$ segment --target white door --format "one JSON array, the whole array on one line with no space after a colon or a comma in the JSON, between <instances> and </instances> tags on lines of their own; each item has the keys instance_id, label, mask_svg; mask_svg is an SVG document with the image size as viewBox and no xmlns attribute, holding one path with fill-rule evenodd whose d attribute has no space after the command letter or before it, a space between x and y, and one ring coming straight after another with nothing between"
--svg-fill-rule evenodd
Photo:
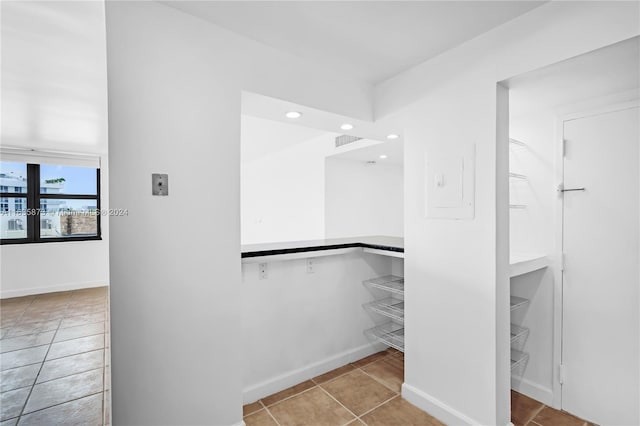
<instances>
[{"instance_id":1,"label":"white door","mask_svg":"<svg viewBox=\"0 0 640 426\"><path fill-rule=\"evenodd\" d=\"M565 155L564 162L564 190L585 187L584 191L564 192L563 249L565 256L565 267L563 279L563 317L562 358L565 379L562 388L562 409L592 422L603 425L640 425L640 357L639 344L640 336L639 313L640 298L639 203L640 192L639 109L635 107L585 117L564 122Z\"/></svg>"}]
</instances>

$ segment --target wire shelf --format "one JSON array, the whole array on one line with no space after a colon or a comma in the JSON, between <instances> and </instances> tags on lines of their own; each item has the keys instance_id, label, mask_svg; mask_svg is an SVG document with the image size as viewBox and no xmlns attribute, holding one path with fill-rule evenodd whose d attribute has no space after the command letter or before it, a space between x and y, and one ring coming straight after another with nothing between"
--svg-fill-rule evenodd
<instances>
[{"instance_id":1,"label":"wire shelf","mask_svg":"<svg viewBox=\"0 0 640 426\"><path fill-rule=\"evenodd\" d=\"M374 312L382 315L392 319L399 322L404 322L404 301L400 299L394 298L387 298L379 300L362 305L366 310Z\"/></svg>"},{"instance_id":2,"label":"wire shelf","mask_svg":"<svg viewBox=\"0 0 640 426\"><path fill-rule=\"evenodd\" d=\"M529 354L513 349L511 349L511 369L512 371L525 366L529 358Z\"/></svg>"},{"instance_id":3,"label":"wire shelf","mask_svg":"<svg viewBox=\"0 0 640 426\"><path fill-rule=\"evenodd\" d=\"M509 177L513 179L526 180L528 180L528 177L525 175L517 173L511 172L509 172Z\"/></svg>"},{"instance_id":4,"label":"wire shelf","mask_svg":"<svg viewBox=\"0 0 640 426\"><path fill-rule=\"evenodd\" d=\"M510 310L513 311L522 307L526 306L529 302L529 300L527 299L522 298L514 296L510 296Z\"/></svg>"},{"instance_id":5,"label":"wire shelf","mask_svg":"<svg viewBox=\"0 0 640 426\"><path fill-rule=\"evenodd\" d=\"M389 322L364 331L365 336L375 341L383 343L388 346L392 347L404 353L404 329L403 325L398 324L391 322Z\"/></svg>"},{"instance_id":6,"label":"wire shelf","mask_svg":"<svg viewBox=\"0 0 640 426\"><path fill-rule=\"evenodd\" d=\"M513 138L510 138L509 140L510 144L521 147L528 147L526 146L528 145L523 142Z\"/></svg>"},{"instance_id":7,"label":"wire shelf","mask_svg":"<svg viewBox=\"0 0 640 426\"><path fill-rule=\"evenodd\" d=\"M404 278L392 275L385 276L364 281L362 284L369 288L373 288L389 292L393 294L404 295Z\"/></svg>"},{"instance_id":8,"label":"wire shelf","mask_svg":"<svg viewBox=\"0 0 640 426\"><path fill-rule=\"evenodd\" d=\"M511 344L513 344L522 338L527 336L529 332L529 329L515 325L516 324L512 324L510 325L511 329Z\"/></svg>"},{"instance_id":9,"label":"wire shelf","mask_svg":"<svg viewBox=\"0 0 640 426\"><path fill-rule=\"evenodd\" d=\"M522 204L511 204L509 205L510 209L527 209L527 206Z\"/></svg>"}]
</instances>

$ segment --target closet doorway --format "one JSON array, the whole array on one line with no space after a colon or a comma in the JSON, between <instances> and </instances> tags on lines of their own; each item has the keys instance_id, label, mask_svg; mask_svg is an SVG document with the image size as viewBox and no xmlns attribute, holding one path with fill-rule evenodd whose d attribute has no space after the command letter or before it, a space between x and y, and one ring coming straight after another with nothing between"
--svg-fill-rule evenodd
<instances>
[{"instance_id":1,"label":"closet doorway","mask_svg":"<svg viewBox=\"0 0 640 426\"><path fill-rule=\"evenodd\" d=\"M511 315L512 389L534 400L596 424L640 425L640 37L635 37L558 63L511 78L502 83L509 89L509 245L512 259L544 257L549 261L537 269L511 277Z\"/></svg>"}]
</instances>

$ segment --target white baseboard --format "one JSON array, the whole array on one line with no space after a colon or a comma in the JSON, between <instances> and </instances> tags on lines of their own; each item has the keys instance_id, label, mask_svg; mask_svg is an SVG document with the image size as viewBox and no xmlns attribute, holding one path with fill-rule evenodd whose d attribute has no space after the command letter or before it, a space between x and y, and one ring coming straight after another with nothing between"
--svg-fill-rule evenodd
<instances>
[{"instance_id":1,"label":"white baseboard","mask_svg":"<svg viewBox=\"0 0 640 426\"><path fill-rule=\"evenodd\" d=\"M512 376L511 381L511 388L514 390L549 406L553 406L553 390L526 379L525 378Z\"/></svg>"},{"instance_id":2,"label":"white baseboard","mask_svg":"<svg viewBox=\"0 0 640 426\"><path fill-rule=\"evenodd\" d=\"M246 424L243 420L239 421L241 422L235 423L232 425L230 426L246 426Z\"/></svg>"},{"instance_id":3,"label":"white baseboard","mask_svg":"<svg viewBox=\"0 0 640 426\"><path fill-rule=\"evenodd\" d=\"M325 359L274 377L268 380L248 386L243 389L243 398L244 404L252 403L259 399L280 391L347 364L360 359L384 349L384 346L368 344L346 351Z\"/></svg>"},{"instance_id":4,"label":"white baseboard","mask_svg":"<svg viewBox=\"0 0 640 426\"><path fill-rule=\"evenodd\" d=\"M452 408L441 401L410 385L405 382L402 386L402 397L411 403L444 423L448 425L480 425L481 422L476 421Z\"/></svg>"},{"instance_id":5,"label":"white baseboard","mask_svg":"<svg viewBox=\"0 0 640 426\"><path fill-rule=\"evenodd\" d=\"M0 299L2 299L32 295L81 289L108 286L108 283L101 281L97 281L93 282L87 282L69 283L47 286L22 289L6 290L0 289Z\"/></svg>"}]
</instances>

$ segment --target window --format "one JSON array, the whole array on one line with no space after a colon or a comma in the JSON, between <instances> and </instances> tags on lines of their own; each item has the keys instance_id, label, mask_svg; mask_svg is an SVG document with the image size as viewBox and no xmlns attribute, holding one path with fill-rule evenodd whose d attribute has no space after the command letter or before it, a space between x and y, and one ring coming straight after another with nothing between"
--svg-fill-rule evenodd
<instances>
[{"instance_id":1,"label":"window","mask_svg":"<svg viewBox=\"0 0 640 426\"><path fill-rule=\"evenodd\" d=\"M0 243L5 244L71 241L100 239L100 168L44 164L32 164L1 161L0 166Z\"/></svg>"}]
</instances>

